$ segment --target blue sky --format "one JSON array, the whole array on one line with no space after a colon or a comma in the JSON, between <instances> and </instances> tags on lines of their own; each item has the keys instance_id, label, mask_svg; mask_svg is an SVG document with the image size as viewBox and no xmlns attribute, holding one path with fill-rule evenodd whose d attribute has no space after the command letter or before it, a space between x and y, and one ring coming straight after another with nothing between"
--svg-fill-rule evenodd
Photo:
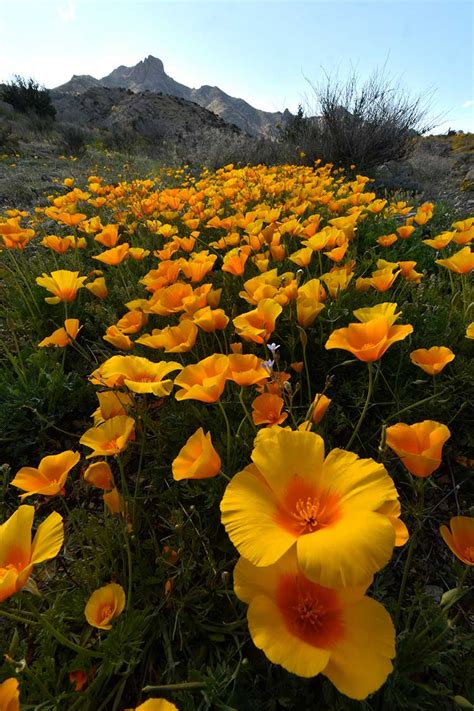
<instances>
[{"instance_id":1,"label":"blue sky","mask_svg":"<svg viewBox=\"0 0 474 711\"><path fill-rule=\"evenodd\" d=\"M474 131L473 33L474 3L451 1L372 0L367 2L334 0L330 2L252 1L229 2L134 0L0 0L0 80L6 80L16 73L35 78L50 88L64 82L74 74L91 74L99 79L120 64L131 66L150 54L162 59L167 73L181 83L195 87L205 84L216 85L231 95L243 98L256 107L272 111L288 108L294 112L299 103L311 102L311 88L308 79L316 83L324 77L324 72L344 78L353 66L363 79L375 68L386 64L387 72L414 95L433 90L432 114L442 114L438 131L445 131L448 127Z\"/></svg>"}]
</instances>

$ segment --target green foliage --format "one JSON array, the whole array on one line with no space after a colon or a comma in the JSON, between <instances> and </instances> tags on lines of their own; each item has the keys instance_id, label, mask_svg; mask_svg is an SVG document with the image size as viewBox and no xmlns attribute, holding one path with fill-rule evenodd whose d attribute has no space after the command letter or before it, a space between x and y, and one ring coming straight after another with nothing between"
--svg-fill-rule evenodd
<instances>
[{"instance_id":1,"label":"green foliage","mask_svg":"<svg viewBox=\"0 0 474 711\"><path fill-rule=\"evenodd\" d=\"M31 77L27 79L17 75L12 81L3 86L2 97L4 101L12 105L16 111L23 113L33 112L40 117L54 119L56 115L56 110L52 102L50 94L44 87L42 87Z\"/></svg>"}]
</instances>

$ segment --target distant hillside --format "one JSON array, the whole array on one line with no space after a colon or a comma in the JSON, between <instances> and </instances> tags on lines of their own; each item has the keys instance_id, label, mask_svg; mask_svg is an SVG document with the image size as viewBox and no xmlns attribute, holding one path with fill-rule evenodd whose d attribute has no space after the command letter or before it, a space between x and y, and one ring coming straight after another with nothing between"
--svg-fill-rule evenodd
<instances>
[{"instance_id":1,"label":"distant hillside","mask_svg":"<svg viewBox=\"0 0 474 711\"><path fill-rule=\"evenodd\" d=\"M74 75L70 81L56 88L53 92L68 93L80 93L99 86L111 88L124 88L136 93L147 92L160 93L192 101L215 113L228 123L234 124L247 133L254 136L275 137L278 132L278 127L284 125L291 115L289 111L279 112L268 112L257 109L241 99L230 96L217 87L202 86L198 89L193 89L177 82L165 73L163 62L159 59L150 55L133 67L120 66L100 80L88 75Z\"/></svg>"},{"instance_id":2,"label":"distant hillside","mask_svg":"<svg viewBox=\"0 0 474 711\"><path fill-rule=\"evenodd\" d=\"M62 90L54 90L50 93L57 112L57 120L86 127L112 131L129 132L153 142L171 139L191 144L198 141L201 134L205 131L211 129L225 135L241 134L239 128L226 122L218 116L195 103L181 98L149 92L140 93L118 88L108 88L98 84L75 93Z\"/></svg>"}]
</instances>

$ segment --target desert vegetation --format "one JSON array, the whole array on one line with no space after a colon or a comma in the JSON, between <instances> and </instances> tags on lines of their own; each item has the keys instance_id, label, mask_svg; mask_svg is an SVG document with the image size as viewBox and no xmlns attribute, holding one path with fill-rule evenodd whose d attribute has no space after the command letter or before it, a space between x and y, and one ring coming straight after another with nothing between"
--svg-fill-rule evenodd
<instances>
[{"instance_id":1,"label":"desert vegetation","mask_svg":"<svg viewBox=\"0 0 474 711\"><path fill-rule=\"evenodd\" d=\"M218 168L162 167L147 175L113 174L105 169L84 175L66 159L63 165L75 171L29 205L6 205L0 218L0 475L0 708L71 709L239 709L409 709L419 711L472 707L472 636L469 629L474 538L472 511L473 255L474 217L454 215L446 206L407 195L378 195L365 174L329 163L225 166Z\"/></svg>"}]
</instances>

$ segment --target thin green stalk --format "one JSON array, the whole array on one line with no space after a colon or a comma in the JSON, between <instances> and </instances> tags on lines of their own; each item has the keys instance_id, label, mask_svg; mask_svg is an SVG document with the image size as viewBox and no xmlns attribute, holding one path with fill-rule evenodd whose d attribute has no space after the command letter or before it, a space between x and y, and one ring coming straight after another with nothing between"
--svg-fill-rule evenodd
<instances>
[{"instance_id":1,"label":"thin green stalk","mask_svg":"<svg viewBox=\"0 0 474 711\"><path fill-rule=\"evenodd\" d=\"M127 527L127 522L124 516L123 523L124 523L123 532L127 559L128 573L128 586L127 591L126 610L130 609L132 596L133 576L133 569L132 558ZM117 457L120 473L122 490L125 495L126 493L126 501L129 502L129 495L122 461L120 457Z\"/></svg>"},{"instance_id":2,"label":"thin green stalk","mask_svg":"<svg viewBox=\"0 0 474 711\"><path fill-rule=\"evenodd\" d=\"M398 598L397 607L394 619L395 628L398 628L399 621L401 612L401 608L406 588L409 573L414 552L418 531L416 531L412 534L406 559Z\"/></svg>"},{"instance_id":3,"label":"thin green stalk","mask_svg":"<svg viewBox=\"0 0 474 711\"><path fill-rule=\"evenodd\" d=\"M349 450L356 437L364 420L366 415L372 395L373 385L373 366L372 362L367 362L368 370L368 383L367 394L366 398L365 403L356 426L346 447Z\"/></svg>"},{"instance_id":4,"label":"thin green stalk","mask_svg":"<svg viewBox=\"0 0 474 711\"><path fill-rule=\"evenodd\" d=\"M204 682L185 682L181 683L154 686L152 685L147 686L142 689L143 692L148 693L158 691L177 691L182 690L201 689L205 688L207 684Z\"/></svg>"},{"instance_id":5,"label":"thin green stalk","mask_svg":"<svg viewBox=\"0 0 474 711\"><path fill-rule=\"evenodd\" d=\"M232 438L231 433L231 429L229 420L224 408L220 400L218 400L217 404L221 411L223 415L226 425L226 459L227 471L230 472L231 464L231 440Z\"/></svg>"},{"instance_id":6,"label":"thin green stalk","mask_svg":"<svg viewBox=\"0 0 474 711\"><path fill-rule=\"evenodd\" d=\"M254 431L257 431L257 428L256 428L251 416L245 404L243 396L244 389L245 388L241 387L239 393L239 400L243 409L245 416L249 421ZM239 428L240 430L240 425Z\"/></svg>"},{"instance_id":7,"label":"thin green stalk","mask_svg":"<svg viewBox=\"0 0 474 711\"><path fill-rule=\"evenodd\" d=\"M448 392L447 390L445 391L439 392L435 394L423 399L416 402L390 415L388 419L393 419L410 410L416 407L432 400L438 398Z\"/></svg>"},{"instance_id":8,"label":"thin green stalk","mask_svg":"<svg viewBox=\"0 0 474 711\"><path fill-rule=\"evenodd\" d=\"M80 654L91 657L100 658L104 656L102 653L85 648L71 641L60 632L46 619L44 615L40 614L34 607L27 603L30 610L36 617L39 624L51 634L64 646Z\"/></svg>"},{"instance_id":9,"label":"thin green stalk","mask_svg":"<svg viewBox=\"0 0 474 711\"><path fill-rule=\"evenodd\" d=\"M0 608L0 617L4 617L7 619L24 624L38 625L39 623L37 621L22 617L6 611L6 610Z\"/></svg>"}]
</instances>

